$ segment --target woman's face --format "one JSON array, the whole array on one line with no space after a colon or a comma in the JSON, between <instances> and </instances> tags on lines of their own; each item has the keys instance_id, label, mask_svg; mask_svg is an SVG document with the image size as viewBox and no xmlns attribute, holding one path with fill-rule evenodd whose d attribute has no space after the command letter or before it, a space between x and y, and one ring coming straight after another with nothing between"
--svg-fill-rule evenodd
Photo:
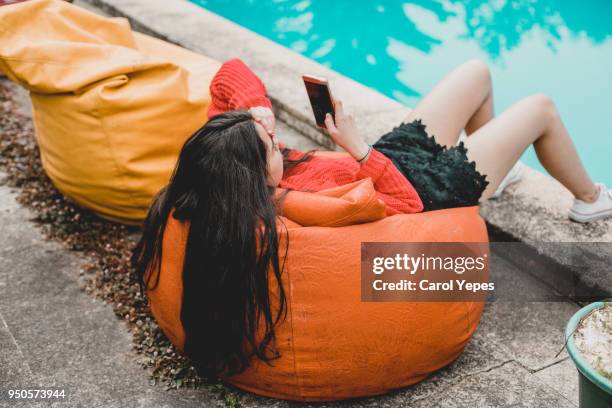
<instances>
[{"instance_id":1,"label":"woman's face","mask_svg":"<svg viewBox=\"0 0 612 408\"><path fill-rule=\"evenodd\" d=\"M255 126L258 132L260 137L264 142L266 146L268 170L268 177L267 182L269 186L276 187L278 186L283 176L283 157L278 145L276 138L267 132L261 124L255 122Z\"/></svg>"}]
</instances>

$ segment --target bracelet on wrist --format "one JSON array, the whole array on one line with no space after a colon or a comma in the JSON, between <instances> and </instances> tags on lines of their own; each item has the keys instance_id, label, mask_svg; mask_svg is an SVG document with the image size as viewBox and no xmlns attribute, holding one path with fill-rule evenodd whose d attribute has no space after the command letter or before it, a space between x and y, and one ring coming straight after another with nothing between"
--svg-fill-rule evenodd
<instances>
[{"instance_id":1,"label":"bracelet on wrist","mask_svg":"<svg viewBox=\"0 0 612 408\"><path fill-rule=\"evenodd\" d=\"M371 151L372 147L371 145L368 145L368 150L364 156L360 159L356 159L357 162L360 163L366 159L369 155Z\"/></svg>"}]
</instances>

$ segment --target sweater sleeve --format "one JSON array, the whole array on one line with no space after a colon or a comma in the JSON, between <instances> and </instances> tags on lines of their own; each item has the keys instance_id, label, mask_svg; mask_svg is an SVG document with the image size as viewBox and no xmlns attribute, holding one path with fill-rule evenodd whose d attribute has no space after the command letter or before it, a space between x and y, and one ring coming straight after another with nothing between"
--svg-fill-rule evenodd
<instances>
[{"instance_id":1,"label":"sweater sleeve","mask_svg":"<svg viewBox=\"0 0 612 408\"><path fill-rule=\"evenodd\" d=\"M257 106L273 107L270 101L266 96L266 90L265 86L259 77L240 59L234 58L223 63L213 78L209 87L211 98L211 102L207 113L209 118L224 112L239 109L246 109Z\"/></svg>"},{"instance_id":2,"label":"sweater sleeve","mask_svg":"<svg viewBox=\"0 0 612 408\"><path fill-rule=\"evenodd\" d=\"M416 190L412 185L396 167L390 159L372 147L370 155L360 166L360 170L357 174L357 179L370 177L377 191L377 196L383 200L387 206L387 215L391 215L401 213L415 213L423 211L423 204Z\"/></svg>"}]
</instances>

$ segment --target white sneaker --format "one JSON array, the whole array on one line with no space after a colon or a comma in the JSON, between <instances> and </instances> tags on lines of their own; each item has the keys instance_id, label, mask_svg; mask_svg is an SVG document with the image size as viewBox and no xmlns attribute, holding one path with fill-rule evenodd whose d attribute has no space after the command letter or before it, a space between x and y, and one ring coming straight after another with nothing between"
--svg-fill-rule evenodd
<instances>
[{"instance_id":1,"label":"white sneaker","mask_svg":"<svg viewBox=\"0 0 612 408\"><path fill-rule=\"evenodd\" d=\"M588 203L578 199L574 199L574 202L569 212L569 218L575 221L584 223L612 216L612 190L608 189L603 183L596 183L599 189L599 196L594 202Z\"/></svg>"},{"instance_id":2,"label":"white sneaker","mask_svg":"<svg viewBox=\"0 0 612 408\"><path fill-rule=\"evenodd\" d=\"M524 166L521 161L517 161L515 165L513 166L505 177L501 182L495 192L489 199L496 199L500 197L503 192L509 185L519 181L522 177L524 168Z\"/></svg>"}]
</instances>

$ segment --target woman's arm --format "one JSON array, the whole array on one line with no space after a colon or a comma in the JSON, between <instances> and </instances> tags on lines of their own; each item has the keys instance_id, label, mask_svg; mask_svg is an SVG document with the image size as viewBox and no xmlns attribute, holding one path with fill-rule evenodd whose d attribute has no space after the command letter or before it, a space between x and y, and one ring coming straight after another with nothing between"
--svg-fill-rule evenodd
<instances>
[{"instance_id":1,"label":"woman's arm","mask_svg":"<svg viewBox=\"0 0 612 408\"><path fill-rule=\"evenodd\" d=\"M396 167L390 159L375 149L372 148L367 158L361 163L359 171L355 178L360 179L370 177L377 191L377 196L383 200L387 206L387 215L391 215L399 213L415 213L423 211L423 204L417 192L413 186Z\"/></svg>"},{"instance_id":2,"label":"woman's arm","mask_svg":"<svg viewBox=\"0 0 612 408\"><path fill-rule=\"evenodd\" d=\"M211 98L211 103L208 109L208 118L228 111L240 109L246 109L254 107L266 107L271 109L272 105L270 101L266 96L266 90L265 86L259 77L240 59L234 58L222 64L222 65L213 78L209 87Z\"/></svg>"},{"instance_id":3,"label":"woman's arm","mask_svg":"<svg viewBox=\"0 0 612 408\"><path fill-rule=\"evenodd\" d=\"M338 100L334 104L335 120L328 114L325 119L326 129L336 144L345 150L360 163L360 169L356 175L357 179L369 177L371 178L377 191L377 195L387 204L387 215L402 213L415 213L423 210L423 203L412 185L395 166L391 160L381 153L367 145L357 130L352 115L345 113L342 102Z\"/></svg>"},{"instance_id":4,"label":"woman's arm","mask_svg":"<svg viewBox=\"0 0 612 408\"><path fill-rule=\"evenodd\" d=\"M236 58L226 61L222 65L213 78L209 87L211 99L207 114L208 118L231 110L244 109L263 107L272 108L271 102L266 96L266 90L265 86L261 80L241 59ZM281 150L288 146L279 141L279 147ZM255 111L251 113L255 115Z\"/></svg>"}]
</instances>

